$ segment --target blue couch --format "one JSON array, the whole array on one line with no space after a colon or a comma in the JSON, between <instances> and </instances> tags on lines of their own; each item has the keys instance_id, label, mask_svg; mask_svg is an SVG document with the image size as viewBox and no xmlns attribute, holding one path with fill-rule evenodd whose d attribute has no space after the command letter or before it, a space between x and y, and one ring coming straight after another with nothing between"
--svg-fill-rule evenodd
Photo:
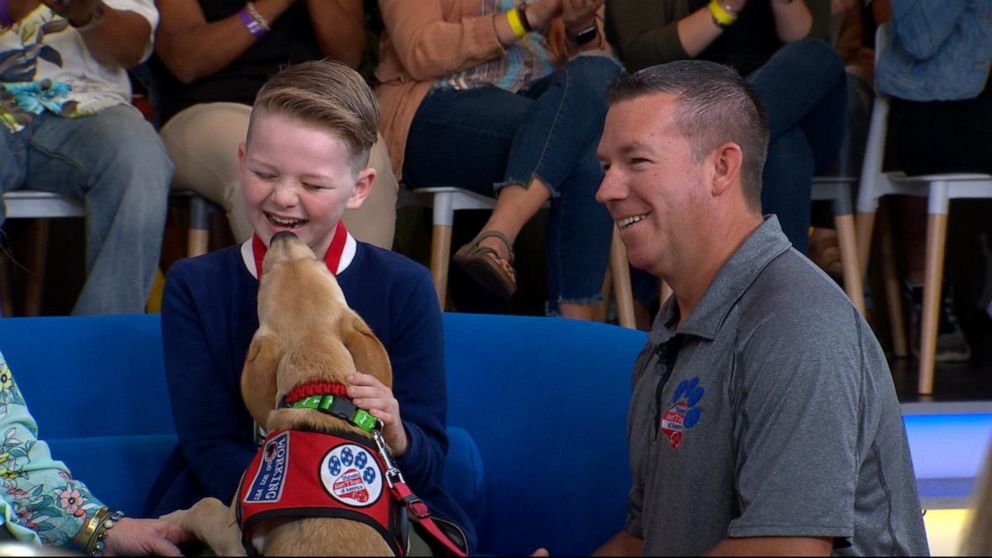
<instances>
[{"instance_id":1,"label":"blue couch","mask_svg":"<svg viewBox=\"0 0 992 558\"><path fill-rule=\"evenodd\" d=\"M479 554L527 554L542 545L558 555L588 554L622 527L630 479L625 438L625 422L633 361L645 340L644 333L603 324L548 318L454 314L444 316L449 406L448 416L450 444L445 481L473 519L479 535ZM163 369L159 322L157 315L20 318L0 319L0 346L39 425L41 438L49 443L54 453L108 505L139 516L146 495L176 439Z\"/></svg>"}]
</instances>

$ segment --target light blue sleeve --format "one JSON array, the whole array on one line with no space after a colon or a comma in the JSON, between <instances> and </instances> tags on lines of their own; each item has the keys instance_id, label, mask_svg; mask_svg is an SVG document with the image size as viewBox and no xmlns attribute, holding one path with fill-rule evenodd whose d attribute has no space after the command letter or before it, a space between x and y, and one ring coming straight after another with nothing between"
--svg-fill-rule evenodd
<instances>
[{"instance_id":1,"label":"light blue sleeve","mask_svg":"<svg viewBox=\"0 0 992 558\"><path fill-rule=\"evenodd\" d=\"M52 459L47 443L37 438L37 424L29 412L2 353L0 353L0 495L3 501L4 526L19 540L39 541L49 545L65 547L87 519L103 507L102 503L91 495L86 485L72 478L64 463Z\"/></svg>"}]
</instances>

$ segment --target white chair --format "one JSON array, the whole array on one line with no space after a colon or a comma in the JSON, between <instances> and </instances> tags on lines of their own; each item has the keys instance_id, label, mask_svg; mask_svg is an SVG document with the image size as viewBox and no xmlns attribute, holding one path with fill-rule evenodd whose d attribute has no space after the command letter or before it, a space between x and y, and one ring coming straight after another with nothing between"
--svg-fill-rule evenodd
<instances>
[{"instance_id":1,"label":"white chair","mask_svg":"<svg viewBox=\"0 0 992 558\"><path fill-rule=\"evenodd\" d=\"M860 238L859 255L860 270L867 269L874 223L879 198L886 195L899 194L928 197L928 214L924 294L921 332L918 393L932 394L941 286L944 262L949 201L958 198L992 198L992 176L983 174L953 173L909 177L900 172L883 172L882 168L889 109L889 98L876 87L858 198L856 227ZM900 357L906 354L902 320L902 304L897 282L891 278L892 263L888 263L887 300L889 305L895 353ZM891 32L888 24L881 24L876 33L876 61L891 40ZM883 250L891 249L887 239L883 245Z\"/></svg>"},{"instance_id":2,"label":"white chair","mask_svg":"<svg viewBox=\"0 0 992 558\"><path fill-rule=\"evenodd\" d=\"M411 206L433 208L430 267L440 303L443 307L446 299L450 257L452 228L455 211L473 209L493 210L496 203L496 199L464 189L455 187L439 187L412 189L401 187L398 196L398 207ZM610 258L610 268L612 287L616 301L620 325L631 328L635 327L632 292L626 250L614 228Z\"/></svg>"},{"instance_id":3,"label":"white chair","mask_svg":"<svg viewBox=\"0 0 992 558\"><path fill-rule=\"evenodd\" d=\"M831 201L833 206L834 222L838 237L839 249L845 290L855 306L862 315L866 315L863 287L863 276L858 260L858 242L855 230L851 189L856 180L852 177L817 176L813 178L811 199L815 201Z\"/></svg>"},{"instance_id":4,"label":"white chair","mask_svg":"<svg viewBox=\"0 0 992 558\"><path fill-rule=\"evenodd\" d=\"M49 230L49 219L54 218L85 217L84 202L80 199L37 190L18 190L2 194L6 219L34 219L31 228L31 238L27 264L29 272L25 285L25 306L24 313L30 317L40 314L42 287L43 289ZM12 301L6 271L0 281L3 285L0 295L4 315L12 315Z\"/></svg>"}]
</instances>

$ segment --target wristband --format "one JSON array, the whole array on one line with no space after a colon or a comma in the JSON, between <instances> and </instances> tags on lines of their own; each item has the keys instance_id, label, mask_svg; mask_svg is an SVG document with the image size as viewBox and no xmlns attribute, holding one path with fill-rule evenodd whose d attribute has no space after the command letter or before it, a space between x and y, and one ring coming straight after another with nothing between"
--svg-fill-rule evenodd
<instances>
[{"instance_id":1,"label":"wristband","mask_svg":"<svg viewBox=\"0 0 992 558\"><path fill-rule=\"evenodd\" d=\"M714 23L719 27L725 29L734 23L737 19L737 15L731 12L722 6L718 0L711 0L708 7L713 17Z\"/></svg>"},{"instance_id":2,"label":"wristband","mask_svg":"<svg viewBox=\"0 0 992 558\"><path fill-rule=\"evenodd\" d=\"M253 2L247 2L244 8L238 12L239 20L254 38L259 39L265 36L270 29L270 25L267 19L259 13L255 7Z\"/></svg>"},{"instance_id":3,"label":"wristband","mask_svg":"<svg viewBox=\"0 0 992 558\"><path fill-rule=\"evenodd\" d=\"M518 12L518 16L523 28L527 32L531 32L535 30L529 21L526 12L526 5L516 6L515 10Z\"/></svg>"},{"instance_id":4,"label":"wristband","mask_svg":"<svg viewBox=\"0 0 992 558\"><path fill-rule=\"evenodd\" d=\"M518 10L515 8L506 12L506 19L511 29L517 38L522 38L528 33L522 22Z\"/></svg>"}]
</instances>

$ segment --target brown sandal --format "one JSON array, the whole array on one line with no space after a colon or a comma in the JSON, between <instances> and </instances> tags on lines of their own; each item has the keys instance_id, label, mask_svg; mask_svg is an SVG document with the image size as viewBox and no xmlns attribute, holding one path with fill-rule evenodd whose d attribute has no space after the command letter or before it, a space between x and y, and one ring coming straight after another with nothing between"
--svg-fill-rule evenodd
<instances>
[{"instance_id":1,"label":"brown sandal","mask_svg":"<svg viewBox=\"0 0 992 558\"><path fill-rule=\"evenodd\" d=\"M474 280L480 284L483 288L505 300L509 299L516 290L516 284L515 271L512 265L514 257L510 239L499 231L491 230L482 232L469 243L461 247L453 257L454 261ZM480 241L491 237L496 238L503 242L507 248L509 256L506 260L494 249L480 245Z\"/></svg>"}]
</instances>

